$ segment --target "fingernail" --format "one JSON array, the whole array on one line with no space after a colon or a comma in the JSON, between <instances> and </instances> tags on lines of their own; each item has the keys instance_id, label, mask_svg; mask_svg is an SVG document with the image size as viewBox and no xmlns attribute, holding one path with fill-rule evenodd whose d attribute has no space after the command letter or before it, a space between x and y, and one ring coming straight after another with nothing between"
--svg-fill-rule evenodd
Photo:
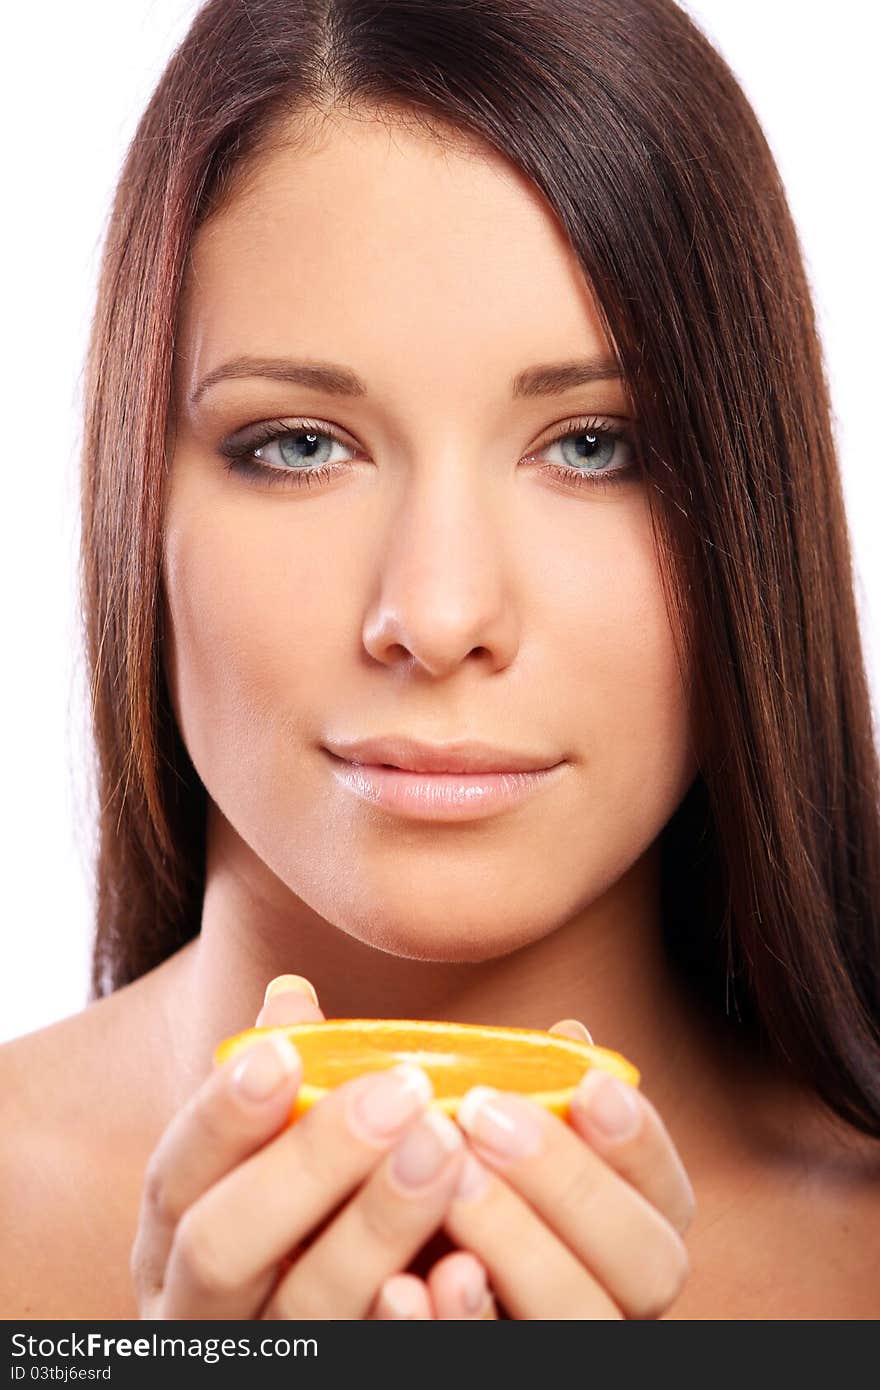
<instances>
[{"instance_id":1,"label":"fingernail","mask_svg":"<svg viewBox=\"0 0 880 1390\"><path fill-rule=\"evenodd\" d=\"M467 1201L474 1199L482 1193L488 1185L489 1179L488 1172L469 1150L463 1160L454 1194L455 1199Z\"/></svg>"},{"instance_id":2,"label":"fingernail","mask_svg":"<svg viewBox=\"0 0 880 1390\"><path fill-rule=\"evenodd\" d=\"M433 1088L426 1072L417 1066L405 1063L361 1079L363 1084L349 1096L348 1119L355 1133L366 1132L367 1137L383 1137L391 1133L416 1115L433 1097Z\"/></svg>"},{"instance_id":3,"label":"fingernail","mask_svg":"<svg viewBox=\"0 0 880 1390\"><path fill-rule=\"evenodd\" d=\"M284 974L272 979L266 987L263 1004L265 1006L269 999L286 992L297 992L310 996L315 1004L318 1005L318 997L315 989L309 980L302 976L291 974Z\"/></svg>"},{"instance_id":4,"label":"fingernail","mask_svg":"<svg viewBox=\"0 0 880 1390\"><path fill-rule=\"evenodd\" d=\"M417 1188L429 1182L444 1168L452 1154L460 1150L464 1141L459 1129L445 1113L429 1110L406 1133L395 1150L391 1162L391 1172L400 1184L407 1188Z\"/></svg>"},{"instance_id":5,"label":"fingernail","mask_svg":"<svg viewBox=\"0 0 880 1390\"><path fill-rule=\"evenodd\" d=\"M393 1277L383 1286L380 1298L380 1311L389 1311L394 1319L421 1319L423 1305L418 1289L409 1282L408 1275L397 1278Z\"/></svg>"},{"instance_id":6,"label":"fingernail","mask_svg":"<svg viewBox=\"0 0 880 1390\"><path fill-rule=\"evenodd\" d=\"M457 1110L457 1122L470 1136L501 1157L516 1159L535 1153L540 1148L543 1132L542 1117L526 1100L483 1086L474 1086L467 1092Z\"/></svg>"},{"instance_id":7,"label":"fingernail","mask_svg":"<svg viewBox=\"0 0 880 1390\"><path fill-rule=\"evenodd\" d=\"M260 1102L268 1099L302 1069L300 1054L287 1037L279 1033L250 1046L232 1073L232 1084L239 1094L249 1101Z\"/></svg>"},{"instance_id":8,"label":"fingernail","mask_svg":"<svg viewBox=\"0 0 880 1390\"><path fill-rule=\"evenodd\" d=\"M641 1108L634 1088L599 1068L592 1068L580 1082L572 1097L571 1104L577 1108L597 1130L609 1138L622 1139L632 1137L637 1130L641 1117Z\"/></svg>"},{"instance_id":9,"label":"fingernail","mask_svg":"<svg viewBox=\"0 0 880 1390\"><path fill-rule=\"evenodd\" d=\"M581 1036L583 1040L589 1044L593 1045L593 1038L591 1034L584 1024L580 1020L573 1018L569 1018L561 1021L569 1028L573 1029Z\"/></svg>"},{"instance_id":10,"label":"fingernail","mask_svg":"<svg viewBox=\"0 0 880 1390\"><path fill-rule=\"evenodd\" d=\"M462 1308L466 1315L473 1316L479 1313L484 1309L488 1296L488 1285L485 1271L482 1266L474 1262L469 1264L464 1268L459 1276L459 1298Z\"/></svg>"}]
</instances>

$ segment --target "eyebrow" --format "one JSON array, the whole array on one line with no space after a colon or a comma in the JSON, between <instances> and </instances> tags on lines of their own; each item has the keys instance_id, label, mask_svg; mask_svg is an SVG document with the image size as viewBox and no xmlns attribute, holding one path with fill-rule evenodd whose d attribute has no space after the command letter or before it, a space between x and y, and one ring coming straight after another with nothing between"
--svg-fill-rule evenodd
<instances>
[{"instance_id":1,"label":"eyebrow","mask_svg":"<svg viewBox=\"0 0 880 1390\"><path fill-rule=\"evenodd\" d=\"M341 365L322 362L308 362L282 358L261 358L244 356L225 362L207 374L191 392L188 404L193 407L209 389L226 379L261 378L300 385L332 395L347 397L367 395L367 386L353 371ZM540 397L561 394L573 387L621 377L617 363L607 358L587 358L534 366L517 374L512 381L512 397Z\"/></svg>"}]
</instances>

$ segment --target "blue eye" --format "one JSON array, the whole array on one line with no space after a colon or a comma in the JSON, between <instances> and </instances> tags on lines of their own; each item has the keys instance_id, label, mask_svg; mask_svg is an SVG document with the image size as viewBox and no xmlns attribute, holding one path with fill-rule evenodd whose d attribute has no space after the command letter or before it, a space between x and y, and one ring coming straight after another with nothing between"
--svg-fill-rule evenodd
<instances>
[{"instance_id":1,"label":"blue eye","mask_svg":"<svg viewBox=\"0 0 880 1390\"><path fill-rule=\"evenodd\" d=\"M275 444L284 463L292 467L315 463L319 465L325 464L332 453L334 443L338 443L334 437L323 431L302 430L277 436L274 440L271 440L253 452L263 454L269 445Z\"/></svg>"},{"instance_id":2,"label":"blue eye","mask_svg":"<svg viewBox=\"0 0 880 1390\"><path fill-rule=\"evenodd\" d=\"M311 486L325 481L345 469L346 461L329 461L334 444L351 451L352 446L344 443L334 432L316 421L305 420L292 422L276 420L263 423L234 435L220 446L219 452L227 458L227 468L231 471L270 485ZM264 456L270 445L276 445L282 464L264 462Z\"/></svg>"},{"instance_id":3,"label":"blue eye","mask_svg":"<svg viewBox=\"0 0 880 1390\"><path fill-rule=\"evenodd\" d=\"M622 430L609 428L602 429L591 425L575 431L556 435L545 447L560 447L564 469L583 474L601 475L605 479L629 472L632 464L632 446Z\"/></svg>"},{"instance_id":4,"label":"blue eye","mask_svg":"<svg viewBox=\"0 0 880 1390\"><path fill-rule=\"evenodd\" d=\"M334 446L353 453L356 447L344 441L326 424L313 420L277 421L265 422L240 432L221 444L218 451L227 459L227 469L243 476L272 485L314 487L347 470L351 459L332 459ZM541 470L574 486L604 488L632 478L635 470L635 448L627 430L604 421L591 419L567 421L565 431L558 431L537 450L524 457L528 461L538 461ZM545 452L557 447L561 450L562 462L542 461ZM280 463L266 462L269 446L275 446Z\"/></svg>"}]
</instances>

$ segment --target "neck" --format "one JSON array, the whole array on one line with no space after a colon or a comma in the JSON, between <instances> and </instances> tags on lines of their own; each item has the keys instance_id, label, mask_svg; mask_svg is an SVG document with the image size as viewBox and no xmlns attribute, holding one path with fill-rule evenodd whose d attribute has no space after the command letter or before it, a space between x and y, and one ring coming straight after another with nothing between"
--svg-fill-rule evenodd
<instances>
[{"instance_id":1,"label":"neck","mask_svg":"<svg viewBox=\"0 0 880 1390\"><path fill-rule=\"evenodd\" d=\"M568 1016L582 1020L597 1044L621 1052L641 1069L641 1086L659 1108L670 1127L730 1089L731 1071L693 1011L663 950L660 914L660 855L657 841L607 891L542 938L504 956L475 961L409 959L365 945L314 912L260 862L219 813L211 811L201 934L159 968L169 988L165 992L177 1104L211 1071L213 1049L223 1037L254 1025L268 980L282 973L297 973L313 981L325 1017L406 1017L545 1028Z\"/></svg>"},{"instance_id":2,"label":"neck","mask_svg":"<svg viewBox=\"0 0 880 1390\"><path fill-rule=\"evenodd\" d=\"M765 1171L788 1171L784 1161L822 1153L828 1139L828 1119L816 1113L814 1097L765 1064L758 1067L727 1030L698 1014L664 953L660 921L659 847L655 844L604 893L533 944L490 960L461 962L406 959L368 946L313 912L258 861L222 818L212 814L201 934L132 987L140 1002L135 1021L139 1037L154 1039L153 1064L140 1083L139 1099L150 1096L144 1142L147 1149L211 1071L213 1049L223 1037L254 1025L268 980L289 971L314 982L325 1017L408 1017L546 1028L566 1017L581 1019L597 1044L619 1051L640 1069L640 1088L665 1124L699 1195L698 1224L690 1238L748 1204L753 1185Z\"/></svg>"}]
</instances>

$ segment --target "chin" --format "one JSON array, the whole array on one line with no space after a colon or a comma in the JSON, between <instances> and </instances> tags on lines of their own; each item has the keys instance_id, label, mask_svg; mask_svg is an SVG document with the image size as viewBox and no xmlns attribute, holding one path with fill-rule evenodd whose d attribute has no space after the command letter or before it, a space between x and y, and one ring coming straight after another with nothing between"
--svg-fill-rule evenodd
<instances>
[{"instance_id":1,"label":"chin","mask_svg":"<svg viewBox=\"0 0 880 1390\"><path fill-rule=\"evenodd\" d=\"M482 923L472 917L465 923L450 914L428 920L416 920L411 914L399 919L389 917L387 911L366 920L347 920L346 913L333 917L339 929L366 945L397 957L435 963L480 963L505 956L551 932L554 924L519 924L519 930L512 929L510 921L490 917Z\"/></svg>"}]
</instances>

